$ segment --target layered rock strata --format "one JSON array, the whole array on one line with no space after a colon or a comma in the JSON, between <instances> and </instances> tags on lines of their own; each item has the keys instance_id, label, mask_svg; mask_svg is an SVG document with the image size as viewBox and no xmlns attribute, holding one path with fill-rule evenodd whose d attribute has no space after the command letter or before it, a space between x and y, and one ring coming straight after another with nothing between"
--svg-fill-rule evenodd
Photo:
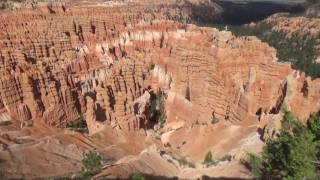
<instances>
[{"instance_id":1,"label":"layered rock strata","mask_svg":"<svg viewBox=\"0 0 320 180\"><path fill-rule=\"evenodd\" d=\"M13 119L21 121L21 127L29 126L35 123L43 123L55 127L65 127L71 122L76 120L81 113L85 113L91 135L107 125L129 131L148 127L148 116L135 112L134 107L138 98L148 91L161 89L168 94L167 102L168 122L179 120L186 122L208 121L215 119L237 122L265 114L277 114L284 104L304 119L319 108L319 81L313 81L297 72L293 72L289 64L277 63L276 50L254 37L235 38L231 33L209 28L201 28L191 25L182 24L168 20L173 16L167 13L179 14L179 18L183 17L183 11L176 11L173 7L161 5L154 7L140 5L134 6L125 6L82 8L43 8L36 11L24 10L14 13L1 15L0 32L0 81L1 111L8 115ZM299 105L308 104L308 108L298 109Z\"/></svg>"},{"instance_id":2,"label":"layered rock strata","mask_svg":"<svg viewBox=\"0 0 320 180\"><path fill-rule=\"evenodd\" d=\"M272 24L273 28L273 31L286 33L290 38L293 34L294 34L298 35L302 37L309 37L318 38L320 35L320 19L318 18L309 18L300 16L294 17L288 17L282 14L276 14L272 16L271 16L265 20L268 24Z\"/></svg>"}]
</instances>

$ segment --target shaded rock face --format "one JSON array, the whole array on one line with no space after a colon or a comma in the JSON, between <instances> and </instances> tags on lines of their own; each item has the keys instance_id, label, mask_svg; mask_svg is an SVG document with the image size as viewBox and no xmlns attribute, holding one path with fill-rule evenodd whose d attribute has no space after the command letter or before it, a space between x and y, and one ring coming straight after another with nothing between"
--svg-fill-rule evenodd
<instances>
[{"instance_id":1,"label":"shaded rock face","mask_svg":"<svg viewBox=\"0 0 320 180\"><path fill-rule=\"evenodd\" d=\"M320 2L317 0L307 0L305 4L305 13L307 16L316 17L320 17Z\"/></svg>"},{"instance_id":2,"label":"shaded rock face","mask_svg":"<svg viewBox=\"0 0 320 180\"><path fill-rule=\"evenodd\" d=\"M289 3L286 1L237 1L221 0L216 3L225 10L224 11L221 16L221 21L217 21L223 24L234 24L232 25L248 24L254 22L260 21L275 13L283 12L298 13L302 13L304 9L301 4L302 2Z\"/></svg>"},{"instance_id":3,"label":"shaded rock face","mask_svg":"<svg viewBox=\"0 0 320 180\"><path fill-rule=\"evenodd\" d=\"M180 6L174 4L149 6L140 1L137 5L87 8L76 7L69 9L59 7L41 8L36 11L26 10L1 15L0 31L0 86L1 108L13 119L23 122L43 123L53 127L66 127L68 123L76 120L81 113L85 113L91 135L100 130L103 126L107 125L127 131L138 130L148 124L147 116L140 116L144 112L134 113L134 103L149 89L163 89L168 95L167 102L168 122L178 118L187 122L204 121L214 118L235 122L254 117L261 112L266 114L278 113L284 101L295 111L304 117L315 111L319 107L318 98L319 82L310 80L302 75L293 72L289 65L277 63L275 57L275 49L253 37L236 38L229 32L220 32L216 29L204 28L174 22L167 19L182 19L187 20L195 14L192 10L197 3L190 2ZM282 88L289 74L297 83L292 89L290 99ZM314 108L308 109L297 109L296 105L308 103ZM308 84L301 93L301 83ZM156 68L149 68L154 63ZM199 2L200 6L207 2Z\"/></svg>"}]
</instances>

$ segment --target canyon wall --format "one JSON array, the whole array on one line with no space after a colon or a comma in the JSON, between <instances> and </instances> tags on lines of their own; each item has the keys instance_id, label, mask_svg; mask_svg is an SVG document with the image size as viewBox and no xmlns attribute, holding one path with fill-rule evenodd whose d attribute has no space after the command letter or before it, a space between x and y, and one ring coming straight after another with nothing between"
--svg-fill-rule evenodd
<instances>
[{"instance_id":1,"label":"canyon wall","mask_svg":"<svg viewBox=\"0 0 320 180\"><path fill-rule=\"evenodd\" d=\"M43 123L52 127L66 127L72 122L77 120L81 113L85 114L90 134L94 134L107 125L128 131L149 128L147 107L137 113L134 108L137 99L147 92L162 90L167 94L166 107L169 123L177 120L191 123L216 119L235 122L257 117L267 114L278 114L285 101L287 107L297 113L302 119L319 109L319 80L313 81L290 68L290 65L277 62L275 49L253 37L234 37L231 33L210 28L203 28L171 21L172 19L188 21L189 18L199 17L194 10L197 3L173 4L148 6L139 1L136 5L124 5L109 7L75 8L55 7L38 8L37 11L25 10L0 15L0 79L1 115L21 122L21 127L31 126L35 123ZM211 14L201 14L205 17L215 15ZM298 108L307 104L309 108Z\"/></svg>"},{"instance_id":2,"label":"canyon wall","mask_svg":"<svg viewBox=\"0 0 320 180\"><path fill-rule=\"evenodd\" d=\"M52 127L65 127L71 122L77 120L80 113L86 113L88 117L98 121L112 123L119 120L120 127L128 129L139 129L141 122L134 115L132 108L133 101L145 91L145 82L148 78L149 72L149 65L145 62L147 46L151 47L148 42L152 41L155 47L154 37L158 41L163 31L169 31L182 25L171 23L151 22L156 19L183 19L187 21L192 15L193 4L189 3L178 6L174 4L153 6L143 6L143 2L139 2L136 6L80 8L67 9L63 6L55 6L39 7L36 11L28 9L1 15L0 53L1 87L1 105L3 114L21 122L21 127L31 125L40 121ZM144 51L129 58L129 51ZM130 45L132 40L137 41L135 46ZM90 129L99 129L97 124ZM155 37L152 30L158 30Z\"/></svg>"},{"instance_id":3,"label":"canyon wall","mask_svg":"<svg viewBox=\"0 0 320 180\"><path fill-rule=\"evenodd\" d=\"M61 8L53 10L43 8L44 12L26 11L16 14L5 15L1 17L1 75L1 101L12 119L20 120L24 124L32 124L32 121L40 121L55 127L65 127L68 123L77 119L80 113L84 113L86 109L85 97L90 96L97 101L94 108L99 111L105 100L111 103L106 104L107 110L112 109L118 113L116 117L121 118L127 114L123 111L129 111L124 102L141 95L144 79L149 68L144 68L143 61L138 62L125 60L120 60L126 55L123 46L126 40L119 42L119 35L128 36L128 34L120 34L126 29L132 29L132 24L138 24L141 18L137 11L130 12L129 8L121 9L87 9L78 9L66 12ZM105 119L110 119L111 114L107 114ZM123 11L127 11L127 14L119 14ZM31 19L27 23L25 19ZM113 64L116 59L117 63Z\"/></svg>"},{"instance_id":4,"label":"canyon wall","mask_svg":"<svg viewBox=\"0 0 320 180\"><path fill-rule=\"evenodd\" d=\"M309 18L301 16L294 17L286 16L283 14L275 14L275 15L268 17L266 20L267 23L272 25L273 26L273 30L277 32L281 32L286 33L288 37L290 37L294 34L296 34L302 37L306 37L305 36L314 38L318 38L320 33L320 19L316 18Z\"/></svg>"}]
</instances>

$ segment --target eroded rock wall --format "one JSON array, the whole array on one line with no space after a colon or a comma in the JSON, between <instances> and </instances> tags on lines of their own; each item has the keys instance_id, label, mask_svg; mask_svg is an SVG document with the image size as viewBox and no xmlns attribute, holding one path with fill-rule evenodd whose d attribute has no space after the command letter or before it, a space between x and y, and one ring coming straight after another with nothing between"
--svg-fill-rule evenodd
<instances>
[{"instance_id":1,"label":"eroded rock wall","mask_svg":"<svg viewBox=\"0 0 320 180\"><path fill-rule=\"evenodd\" d=\"M147 52L154 46L161 46L161 32L174 30L181 25L170 22L162 22L161 19L173 18L170 12L179 15L180 11L176 11L175 7L169 6L161 6L162 8L137 5L133 7L129 6L80 8L65 9L65 7L51 7L39 8L35 11L29 9L1 15L0 53L1 89L1 99L4 111L8 112L12 119L20 120L22 125L31 125L33 121L43 122L50 126L57 127L65 127L68 123L77 119L80 113L86 113L86 96L90 96L94 102L94 111L96 111L97 121L119 122L119 128L132 129L139 129L142 123L132 115L132 104L135 99L143 94L146 87L145 82L148 78L149 66L146 62ZM134 40L136 45L131 45ZM134 57L129 57L129 52ZM134 55L133 51L139 51ZM118 126L118 122L114 126Z\"/></svg>"},{"instance_id":2,"label":"eroded rock wall","mask_svg":"<svg viewBox=\"0 0 320 180\"><path fill-rule=\"evenodd\" d=\"M55 127L65 127L82 113L85 113L91 135L107 125L130 131L148 127L148 117L134 113L134 102L147 91L161 89L169 95L167 102L168 122L178 119L187 122L207 121L213 119L226 120L232 122L240 121L266 114L277 114L285 102L304 117L318 109L319 82L295 75L289 64L277 63L276 50L254 37L246 37L236 38L229 32L208 28L201 28L172 21L167 19L182 19L186 20L194 15L194 3L179 5L171 4L150 6L141 4L89 8L75 7L70 9L63 7L39 8L38 11L26 10L0 15L0 34L0 78L1 112L15 120L20 120L22 127L36 123L43 123ZM297 81L297 86L291 85L293 93L292 97L288 98L289 75ZM296 102L308 102L315 108L299 110Z\"/></svg>"}]
</instances>

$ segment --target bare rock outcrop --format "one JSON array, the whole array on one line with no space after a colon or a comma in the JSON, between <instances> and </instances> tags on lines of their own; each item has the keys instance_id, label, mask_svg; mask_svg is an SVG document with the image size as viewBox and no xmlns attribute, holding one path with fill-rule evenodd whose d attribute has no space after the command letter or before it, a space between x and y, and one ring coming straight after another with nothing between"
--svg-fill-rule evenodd
<instances>
[{"instance_id":1,"label":"bare rock outcrop","mask_svg":"<svg viewBox=\"0 0 320 180\"><path fill-rule=\"evenodd\" d=\"M221 169L198 171L204 155L214 149L213 156L218 158L228 152L233 156L241 157L247 148L261 148L263 144L257 131L257 127L265 128L264 139L273 138L278 130L283 110L290 110L302 120L320 110L320 79L313 80L303 73L293 70L289 64L278 62L275 49L255 37L236 37L231 32L197 26L185 23L197 18L212 19L220 9L209 0L197 1L192 0L180 1L171 0L163 1L150 0L124 1L118 0L100 4L86 7L49 6L39 7L35 10L25 9L0 14L0 154L5 157L5 163L0 165L8 167L7 176L33 178L70 174L81 170L81 161L84 149L96 148L106 157L113 157L112 166L106 166L105 173L122 173L127 176L133 171L137 170L159 175L186 177L191 173L195 177L207 171L210 175L216 175ZM163 158L163 149L172 151L197 163L194 170L175 166L181 161ZM155 99L161 102L161 109L167 118L160 126L155 126L157 120L151 119L151 106ZM85 117L90 136L65 129L80 118ZM310 27L306 32L311 34L317 31L317 25L299 18L296 25ZM289 19L278 23L281 27L296 26ZM159 100L155 92L160 92L163 97ZM39 172L44 163L46 172ZM151 149L141 150L154 143ZM234 166L230 164L222 173ZM210 13L207 8L215 9ZM8 122L12 122L12 126L7 126ZM29 155L34 158L25 158Z\"/></svg>"},{"instance_id":2,"label":"bare rock outcrop","mask_svg":"<svg viewBox=\"0 0 320 180\"><path fill-rule=\"evenodd\" d=\"M282 14L276 14L266 19L266 22L273 25L273 31L279 32L283 32L287 34L287 36L291 37L294 33L302 37L304 36L313 37L318 37L320 32L320 19L318 18L309 18L301 16L293 17L289 17L285 16Z\"/></svg>"},{"instance_id":3,"label":"bare rock outcrop","mask_svg":"<svg viewBox=\"0 0 320 180\"><path fill-rule=\"evenodd\" d=\"M70 8L55 6L50 10L46 7L40 8L36 11L26 10L1 15L0 67L1 77L0 95L3 106L12 119L24 122L43 123L55 127L65 127L71 122L77 120L81 113L87 113L87 120L92 134L105 125L129 131L147 127L148 117L135 112L134 107L138 99L149 89L161 89L170 95L166 103L169 123L178 119L187 123L206 122L213 118L233 122L241 121L265 114L277 114L284 103L301 117L305 118L319 107L318 100L319 81L310 79L292 70L289 64L277 63L276 50L254 37L235 37L229 32L183 24L167 20L180 13L178 17L186 20L194 15L192 8L205 4L215 5L206 1L192 1L180 4L166 3L156 3L151 7L143 1L138 1L129 5L100 6L89 8L76 7ZM287 82L287 76L293 76L295 83ZM308 108L302 109L297 107L308 103ZM292 88L292 96L287 93L288 88Z\"/></svg>"}]
</instances>

